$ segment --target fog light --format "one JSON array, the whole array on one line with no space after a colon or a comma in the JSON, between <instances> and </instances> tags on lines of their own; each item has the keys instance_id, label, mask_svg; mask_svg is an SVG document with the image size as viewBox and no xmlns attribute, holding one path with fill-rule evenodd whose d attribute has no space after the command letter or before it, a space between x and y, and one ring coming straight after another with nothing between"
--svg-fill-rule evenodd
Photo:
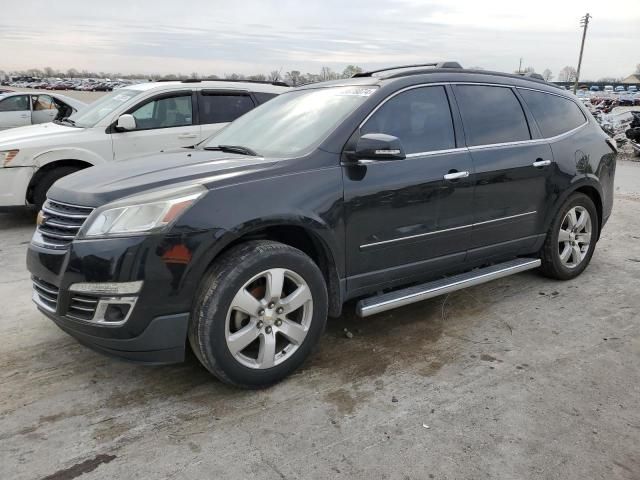
<instances>
[{"instance_id":1,"label":"fog light","mask_svg":"<svg viewBox=\"0 0 640 480\"><path fill-rule=\"evenodd\" d=\"M141 289L143 282L141 281L136 281L132 282L123 282L77 283L73 284L69 287L69 291L81 293L89 293L101 295L126 295L137 294Z\"/></svg>"},{"instance_id":2,"label":"fog light","mask_svg":"<svg viewBox=\"0 0 640 480\"><path fill-rule=\"evenodd\" d=\"M110 303L107 308L104 314L104 322L121 322L125 320L131 308L131 304L121 303L123 304L114 303Z\"/></svg>"}]
</instances>

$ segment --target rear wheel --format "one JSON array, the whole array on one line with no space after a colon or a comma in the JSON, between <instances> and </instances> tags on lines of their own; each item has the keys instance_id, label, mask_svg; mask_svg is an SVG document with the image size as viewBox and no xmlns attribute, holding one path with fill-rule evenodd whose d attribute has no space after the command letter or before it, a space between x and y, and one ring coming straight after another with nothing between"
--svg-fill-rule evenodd
<instances>
[{"instance_id":1,"label":"rear wheel","mask_svg":"<svg viewBox=\"0 0 640 480\"><path fill-rule=\"evenodd\" d=\"M252 241L232 249L216 262L203 280L192 315L189 333L190 345L203 365L223 381L246 388L259 388L275 383L294 371L307 357L318 342L325 327L327 314L327 294L323 276L313 261L301 251L280 243L268 241Z\"/></svg>"},{"instance_id":2,"label":"rear wheel","mask_svg":"<svg viewBox=\"0 0 640 480\"><path fill-rule=\"evenodd\" d=\"M48 191L55 182L61 178L80 170L80 168L68 166L70 167L59 167L46 172L38 181L33 188L33 203L39 211L46 200L46 195Z\"/></svg>"},{"instance_id":3,"label":"rear wheel","mask_svg":"<svg viewBox=\"0 0 640 480\"><path fill-rule=\"evenodd\" d=\"M594 203L586 194L576 193L569 197L557 214L547 235L541 256L542 264L541 270L546 275L552 278L567 280L577 277L588 265L592 257L598 236L598 215Z\"/></svg>"}]
</instances>

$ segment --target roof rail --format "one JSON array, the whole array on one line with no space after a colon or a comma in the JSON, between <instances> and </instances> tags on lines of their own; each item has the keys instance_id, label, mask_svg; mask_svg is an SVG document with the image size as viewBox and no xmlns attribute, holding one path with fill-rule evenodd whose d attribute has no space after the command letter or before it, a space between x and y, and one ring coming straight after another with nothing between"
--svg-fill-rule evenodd
<instances>
[{"instance_id":1,"label":"roof rail","mask_svg":"<svg viewBox=\"0 0 640 480\"><path fill-rule=\"evenodd\" d=\"M520 75L527 77L545 81L544 77L541 74L533 72L528 72L524 73L520 73Z\"/></svg>"},{"instance_id":2,"label":"roof rail","mask_svg":"<svg viewBox=\"0 0 640 480\"><path fill-rule=\"evenodd\" d=\"M462 66L458 62L454 61L446 61L442 62L437 62L421 64L404 65L400 66L389 67L381 69L358 73L354 74L351 78L366 77L372 77L374 74L388 71L411 68L427 67L442 68L451 68L462 69Z\"/></svg>"},{"instance_id":3,"label":"roof rail","mask_svg":"<svg viewBox=\"0 0 640 480\"><path fill-rule=\"evenodd\" d=\"M188 79L163 79L155 80L155 82L168 82L177 81L183 83L198 83L206 81L214 81L236 83L250 83L271 85L289 87L289 85L284 82L280 81L264 81L260 80L238 79L205 78L195 79L190 78Z\"/></svg>"}]
</instances>

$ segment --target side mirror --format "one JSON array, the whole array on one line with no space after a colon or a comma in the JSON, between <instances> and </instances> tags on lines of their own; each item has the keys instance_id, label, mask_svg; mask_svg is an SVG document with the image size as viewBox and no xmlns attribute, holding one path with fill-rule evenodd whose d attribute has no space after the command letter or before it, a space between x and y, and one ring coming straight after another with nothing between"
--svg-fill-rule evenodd
<instances>
[{"instance_id":1,"label":"side mirror","mask_svg":"<svg viewBox=\"0 0 640 480\"><path fill-rule=\"evenodd\" d=\"M136 121L134 116L130 114L124 114L119 117L117 122L116 127L119 131L126 131L135 130L137 125L136 126Z\"/></svg>"},{"instance_id":2,"label":"side mirror","mask_svg":"<svg viewBox=\"0 0 640 480\"><path fill-rule=\"evenodd\" d=\"M400 141L397 137L385 134L377 133L372 133L361 136L357 142L355 150L351 156L357 160L379 160L383 161L405 159L406 157L404 150Z\"/></svg>"}]
</instances>

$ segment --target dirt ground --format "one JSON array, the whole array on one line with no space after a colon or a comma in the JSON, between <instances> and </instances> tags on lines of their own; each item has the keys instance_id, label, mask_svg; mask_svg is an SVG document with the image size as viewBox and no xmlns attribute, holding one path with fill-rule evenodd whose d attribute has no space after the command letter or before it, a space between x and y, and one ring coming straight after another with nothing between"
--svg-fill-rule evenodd
<instances>
[{"instance_id":1,"label":"dirt ground","mask_svg":"<svg viewBox=\"0 0 640 480\"><path fill-rule=\"evenodd\" d=\"M574 281L556 282L528 272L366 319L355 318L351 304L342 318L331 321L317 353L294 376L266 391L235 390L216 381L192 357L183 365L159 367L141 366L107 358L80 345L37 312L31 301L31 286L24 258L35 218L19 209L0 213L0 400L0 479L188 479L207 478L243 479L350 478L385 479L640 479L640 163L620 162L614 213L604 231L589 269ZM346 339L344 327L354 334Z\"/></svg>"}]
</instances>

